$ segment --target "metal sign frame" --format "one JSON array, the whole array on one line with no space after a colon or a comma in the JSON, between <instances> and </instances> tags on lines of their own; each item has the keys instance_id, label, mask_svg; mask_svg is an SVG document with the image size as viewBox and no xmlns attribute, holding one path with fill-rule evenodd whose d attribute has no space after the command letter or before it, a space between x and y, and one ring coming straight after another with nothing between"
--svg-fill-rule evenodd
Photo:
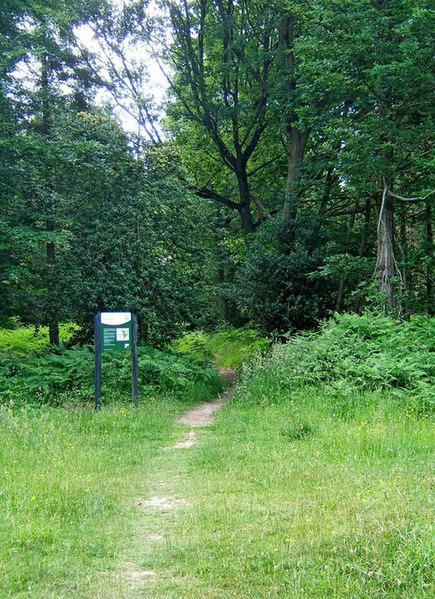
<instances>
[{"instance_id":1,"label":"metal sign frame","mask_svg":"<svg viewBox=\"0 0 435 599\"><path fill-rule=\"evenodd\" d=\"M137 319L135 315L129 312L116 312L99 312L94 318L95 344L95 407L96 411L101 411L102 381L102 356L103 352L121 352L130 351L132 364L132 397L133 403L137 408L139 403L138 382L138 364L137 341ZM112 314L115 322L111 324L102 322L102 316L110 317ZM119 324L116 324L117 317L121 317L120 320L124 321ZM130 320L125 321L126 315L130 315ZM105 329L110 331L105 336ZM123 331L118 336L118 331ZM126 333L127 330L132 333Z\"/></svg>"}]
</instances>

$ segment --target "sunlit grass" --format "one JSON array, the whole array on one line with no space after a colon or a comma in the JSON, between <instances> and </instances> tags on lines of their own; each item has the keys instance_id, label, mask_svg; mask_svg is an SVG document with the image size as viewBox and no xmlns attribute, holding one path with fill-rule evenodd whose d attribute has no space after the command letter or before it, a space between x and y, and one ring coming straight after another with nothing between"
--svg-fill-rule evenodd
<instances>
[{"instance_id":1,"label":"sunlit grass","mask_svg":"<svg viewBox=\"0 0 435 599\"><path fill-rule=\"evenodd\" d=\"M184 511L175 528L167 529L167 544L144 558L144 566L161 570L161 578L145 596L187 598L302 598L347 597L430 598L434 588L434 518L432 496L434 432L429 419L417 417L391 396L369 393L356 397L354 413L340 412L332 394L312 387L284 397L279 405L264 406L244 404L242 393L221 415L211 436L187 458L187 473L179 491L192 501L192 507Z\"/></svg>"},{"instance_id":2,"label":"sunlit grass","mask_svg":"<svg viewBox=\"0 0 435 599\"><path fill-rule=\"evenodd\" d=\"M38 598L94 597L90 589L99 588L92 580L102 572L114 572L123 550L127 547L138 517L131 498L148 492L148 476L156 451L170 438L176 414L183 410L182 404L159 400L149 400L137 411L129 405L105 407L98 415L91 409L35 409L14 413L4 410L0 414L0 597Z\"/></svg>"}]
</instances>

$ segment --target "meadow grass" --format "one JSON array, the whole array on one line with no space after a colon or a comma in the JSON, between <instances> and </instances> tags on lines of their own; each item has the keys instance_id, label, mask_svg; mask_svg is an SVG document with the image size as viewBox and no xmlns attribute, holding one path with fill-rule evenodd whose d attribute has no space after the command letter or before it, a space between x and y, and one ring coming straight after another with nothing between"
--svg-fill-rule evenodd
<instances>
[{"instance_id":1,"label":"meadow grass","mask_svg":"<svg viewBox=\"0 0 435 599\"><path fill-rule=\"evenodd\" d=\"M106 403L101 414L67 400L63 408L2 408L0 412L0 597L19 599L264 599L307 599L342 598L429 599L435 591L434 504L433 352L432 321L411 322L404 327L388 320L345 316L317 335L293 339L286 347L278 346L267 356L257 356L241 375L235 396L219 415L213 428L195 432L199 443L187 449L169 449L188 432L176 422L176 416L193 404L211 398L221 391L218 379L200 365L188 368L173 358L148 360L145 354L142 367L160 383L159 389L149 383L149 395L137 412L128 404L110 403L111 393L105 396ZM150 495L182 500L176 509L160 510L146 506Z\"/></svg>"},{"instance_id":2,"label":"meadow grass","mask_svg":"<svg viewBox=\"0 0 435 599\"><path fill-rule=\"evenodd\" d=\"M138 523L138 514L133 504L133 496L147 496L149 475L156 453L173 435L175 418L193 401L199 400L196 396L179 401L148 398L137 410L126 404L105 406L98 415L91 407L69 409L48 407L15 411L2 409L0 413L0 592L1 598L52 599L97 597L102 573L116 572L120 556L128 545ZM104 598L116 597L113 588L107 591L106 580Z\"/></svg>"},{"instance_id":3,"label":"meadow grass","mask_svg":"<svg viewBox=\"0 0 435 599\"><path fill-rule=\"evenodd\" d=\"M192 503L165 530L166 543L143 556L143 567L157 569L161 575L137 596L161 598L295 598L430 598L434 590L434 518L432 496L434 431L428 418L419 416L388 393L363 393L356 396L351 408L327 388L311 387L292 393L284 391L280 401L272 405L253 404L245 401L247 388L240 390L232 403L223 410L212 433L205 433L202 444L186 453L183 477L176 491Z\"/></svg>"}]
</instances>

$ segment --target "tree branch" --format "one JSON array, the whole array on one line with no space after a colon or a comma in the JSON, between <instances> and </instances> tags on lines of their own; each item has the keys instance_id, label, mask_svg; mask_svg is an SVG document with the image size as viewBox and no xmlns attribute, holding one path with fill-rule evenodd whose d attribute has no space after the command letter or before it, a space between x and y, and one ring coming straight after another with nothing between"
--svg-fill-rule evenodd
<instances>
[{"instance_id":1,"label":"tree branch","mask_svg":"<svg viewBox=\"0 0 435 599\"><path fill-rule=\"evenodd\" d=\"M208 188L202 187L204 188L191 188L191 190L196 196L216 201L219 203L224 205L233 210L240 211L240 205L237 203Z\"/></svg>"}]
</instances>

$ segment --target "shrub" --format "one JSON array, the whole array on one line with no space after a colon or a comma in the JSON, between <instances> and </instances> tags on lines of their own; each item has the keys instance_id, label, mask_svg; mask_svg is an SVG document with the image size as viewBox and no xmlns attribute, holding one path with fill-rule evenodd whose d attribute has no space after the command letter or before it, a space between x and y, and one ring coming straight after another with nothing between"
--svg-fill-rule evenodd
<instances>
[{"instance_id":1,"label":"shrub","mask_svg":"<svg viewBox=\"0 0 435 599\"><path fill-rule=\"evenodd\" d=\"M19 404L45 404L58 405L73 401L92 401L94 393L94 355L89 347L59 351L51 351L41 355L25 356L18 361L10 355L0 356L0 403ZM221 390L222 385L217 371L209 366L205 367L189 357L166 353L147 347L140 347L138 352L139 380L141 396L170 394L174 398L187 395L197 387L202 387L204 394L215 395ZM121 354L105 354L103 358L103 398L129 399L131 391L130 356Z\"/></svg>"},{"instance_id":2,"label":"shrub","mask_svg":"<svg viewBox=\"0 0 435 599\"><path fill-rule=\"evenodd\" d=\"M320 385L328 387L329 391L341 395L350 395L354 392L365 391L386 390L400 397L405 397L426 411L435 406L435 318L417 316L406 322L401 322L388 317L382 317L369 314L362 316L343 314L323 323L320 332L301 335L291 338L287 345L276 345L270 356L259 358L245 370L241 381L246 393L252 400L269 403L280 400L286 393L305 386Z\"/></svg>"},{"instance_id":3,"label":"shrub","mask_svg":"<svg viewBox=\"0 0 435 599\"><path fill-rule=\"evenodd\" d=\"M249 362L256 354L265 352L270 349L270 343L268 339L261 335L258 331L251 329L227 329L214 334L207 334L201 331L188 334L173 344L174 351L181 354L186 354L191 356L198 360L208 362L212 360L219 366L237 369L241 368L243 364Z\"/></svg>"}]
</instances>

